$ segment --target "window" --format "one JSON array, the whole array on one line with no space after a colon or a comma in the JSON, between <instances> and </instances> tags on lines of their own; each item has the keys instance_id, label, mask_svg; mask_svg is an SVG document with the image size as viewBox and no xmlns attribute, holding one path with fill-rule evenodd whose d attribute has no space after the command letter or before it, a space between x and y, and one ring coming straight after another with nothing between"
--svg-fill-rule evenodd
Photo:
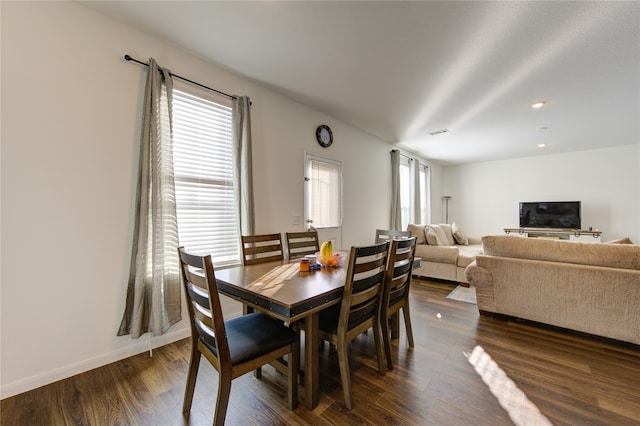
<instances>
[{"instance_id":1,"label":"window","mask_svg":"<svg viewBox=\"0 0 640 426\"><path fill-rule=\"evenodd\" d=\"M240 262L240 251L236 207L234 192L232 141L232 112L230 100L224 99L192 87L184 87L176 85L173 92L173 111L174 167L178 229L180 244L190 251L202 255L211 254L216 266Z\"/></svg>"},{"instance_id":2,"label":"window","mask_svg":"<svg viewBox=\"0 0 640 426\"><path fill-rule=\"evenodd\" d=\"M324 159L307 154L305 168L305 216L309 223L316 228L323 228L340 227L342 223L342 165L340 162Z\"/></svg>"}]
</instances>

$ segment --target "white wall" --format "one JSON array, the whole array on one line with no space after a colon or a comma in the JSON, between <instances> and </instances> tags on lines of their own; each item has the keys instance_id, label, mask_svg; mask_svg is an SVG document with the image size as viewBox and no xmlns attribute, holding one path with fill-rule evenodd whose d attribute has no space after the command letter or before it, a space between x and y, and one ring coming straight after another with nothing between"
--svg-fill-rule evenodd
<instances>
[{"instance_id":1,"label":"white wall","mask_svg":"<svg viewBox=\"0 0 640 426\"><path fill-rule=\"evenodd\" d=\"M253 102L252 119L257 232L283 232L304 228L291 225L293 215L303 215L303 163L305 151L343 161L345 198L343 246L372 242L374 229L389 226L390 175L389 144L208 63L158 39L101 15L75 2L0 2L2 51L1 74L2 99L1 218L1 394L2 398L147 350L149 343L147 336L137 340L115 336L124 309L129 263L142 94L145 68L121 59L126 53L144 61L150 56L176 73L228 93L250 96ZM332 126L335 144L328 149L321 149L315 141L315 128L323 122ZM166 336L151 339L154 347L188 335L188 324L184 320L173 327Z\"/></svg>"},{"instance_id":2,"label":"white wall","mask_svg":"<svg viewBox=\"0 0 640 426\"><path fill-rule=\"evenodd\" d=\"M444 193L452 196L449 207L449 222L455 221L470 235L504 234L503 227L519 227L518 202L523 201L581 201L582 215L582 227L586 229L591 226L602 231L603 241L629 236L636 243L640 243L640 144L612 148L501 161L479 163L443 168Z\"/></svg>"}]
</instances>

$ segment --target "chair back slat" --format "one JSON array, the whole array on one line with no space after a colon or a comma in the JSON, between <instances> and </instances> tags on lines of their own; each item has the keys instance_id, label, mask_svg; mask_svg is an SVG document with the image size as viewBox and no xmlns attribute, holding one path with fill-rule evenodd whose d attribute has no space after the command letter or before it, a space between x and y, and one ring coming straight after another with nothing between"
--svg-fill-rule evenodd
<instances>
[{"instance_id":1,"label":"chair back slat","mask_svg":"<svg viewBox=\"0 0 640 426\"><path fill-rule=\"evenodd\" d=\"M281 234L277 233L269 234L245 236L241 236L243 259L243 264L248 265L267 262L284 259Z\"/></svg>"},{"instance_id":2,"label":"chair back slat","mask_svg":"<svg viewBox=\"0 0 640 426\"><path fill-rule=\"evenodd\" d=\"M371 301L375 301L375 299L382 291L383 287L381 281L373 285L366 288L358 292L353 292L351 298L352 298L351 303L352 307L367 303Z\"/></svg>"},{"instance_id":3,"label":"chair back slat","mask_svg":"<svg viewBox=\"0 0 640 426\"><path fill-rule=\"evenodd\" d=\"M309 231L305 232L287 232L286 236L288 255L289 259L292 259L301 257L319 252L319 241L317 231Z\"/></svg>"}]
</instances>

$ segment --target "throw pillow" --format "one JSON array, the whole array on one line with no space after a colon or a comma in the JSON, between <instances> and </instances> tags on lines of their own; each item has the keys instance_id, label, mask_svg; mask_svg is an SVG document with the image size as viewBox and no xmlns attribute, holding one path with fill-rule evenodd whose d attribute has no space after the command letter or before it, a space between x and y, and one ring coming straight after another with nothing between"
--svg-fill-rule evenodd
<instances>
[{"instance_id":1,"label":"throw pillow","mask_svg":"<svg viewBox=\"0 0 640 426\"><path fill-rule=\"evenodd\" d=\"M436 225L429 225L430 229L432 229L435 234L437 240L437 244L435 245L442 246L447 246L448 244L448 240L445 233L440 226Z\"/></svg>"},{"instance_id":2,"label":"throw pillow","mask_svg":"<svg viewBox=\"0 0 640 426\"><path fill-rule=\"evenodd\" d=\"M416 244L426 244L425 229L425 225L419 225L409 224L407 228L407 229L412 237L416 237Z\"/></svg>"},{"instance_id":3,"label":"throw pillow","mask_svg":"<svg viewBox=\"0 0 640 426\"><path fill-rule=\"evenodd\" d=\"M452 232L455 239L458 244L463 245L469 245L469 243L467 235L460 229L458 225L454 222L452 225Z\"/></svg>"},{"instance_id":4,"label":"throw pillow","mask_svg":"<svg viewBox=\"0 0 640 426\"><path fill-rule=\"evenodd\" d=\"M426 240L428 245L433 245L438 246L436 245L441 245L435 232L431 226L426 226L425 229L425 234Z\"/></svg>"},{"instance_id":5,"label":"throw pillow","mask_svg":"<svg viewBox=\"0 0 640 426\"><path fill-rule=\"evenodd\" d=\"M443 231L445 235L445 241L443 241L444 245L452 246L456 244L452 231L452 225L448 224L438 224L438 225Z\"/></svg>"}]
</instances>

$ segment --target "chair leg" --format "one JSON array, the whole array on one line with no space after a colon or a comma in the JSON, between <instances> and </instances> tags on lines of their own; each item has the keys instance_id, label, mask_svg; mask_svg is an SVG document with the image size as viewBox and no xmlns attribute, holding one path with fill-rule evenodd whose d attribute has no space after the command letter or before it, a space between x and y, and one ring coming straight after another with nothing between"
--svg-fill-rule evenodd
<instances>
[{"instance_id":1,"label":"chair leg","mask_svg":"<svg viewBox=\"0 0 640 426\"><path fill-rule=\"evenodd\" d=\"M350 410L352 409L351 387L349 365L348 358L348 354L346 341L342 340L337 346L337 349L339 361L339 365L342 385L346 408Z\"/></svg>"},{"instance_id":2,"label":"chair leg","mask_svg":"<svg viewBox=\"0 0 640 426\"><path fill-rule=\"evenodd\" d=\"M384 358L383 350L383 346L380 334L379 320L373 327L374 338L377 356L379 373L382 375L385 375L386 371L383 358Z\"/></svg>"},{"instance_id":3,"label":"chair leg","mask_svg":"<svg viewBox=\"0 0 640 426\"><path fill-rule=\"evenodd\" d=\"M226 414L229 400L232 380L230 372L219 371L219 378L217 398L213 422L213 426L223 426L225 422Z\"/></svg>"},{"instance_id":4,"label":"chair leg","mask_svg":"<svg viewBox=\"0 0 640 426\"><path fill-rule=\"evenodd\" d=\"M188 370L187 377L185 392L183 402L183 414L189 413L191 408L199 366L201 355L196 346L192 350L190 362ZM193 345L197 345L197 342L194 342Z\"/></svg>"},{"instance_id":5,"label":"chair leg","mask_svg":"<svg viewBox=\"0 0 640 426\"><path fill-rule=\"evenodd\" d=\"M258 367L255 371L254 369L254 377L259 380L262 378L262 367Z\"/></svg>"},{"instance_id":6,"label":"chair leg","mask_svg":"<svg viewBox=\"0 0 640 426\"><path fill-rule=\"evenodd\" d=\"M389 319L390 323L391 331L391 339L395 339L394 340L399 338L399 314L397 310L396 312L391 315Z\"/></svg>"},{"instance_id":7,"label":"chair leg","mask_svg":"<svg viewBox=\"0 0 640 426\"><path fill-rule=\"evenodd\" d=\"M391 349L390 338L391 338L389 328L389 321L383 317L381 322L382 336L385 352L387 364L387 368L390 370L393 370L393 365L391 353Z\"/></svg>"},{"instance_id":8,"label":"chair leg","mask_svg":"<svg viewBox=\"0 0 640 426\"><path fill-rule=\"evenodd\" d=\"M409 345L412 349L414 346L414 340L412 330L412 326L410 316L409 305L407 300L407 302L402 308L404 319L407 336Z\"/></svg>"}]
</instances>

